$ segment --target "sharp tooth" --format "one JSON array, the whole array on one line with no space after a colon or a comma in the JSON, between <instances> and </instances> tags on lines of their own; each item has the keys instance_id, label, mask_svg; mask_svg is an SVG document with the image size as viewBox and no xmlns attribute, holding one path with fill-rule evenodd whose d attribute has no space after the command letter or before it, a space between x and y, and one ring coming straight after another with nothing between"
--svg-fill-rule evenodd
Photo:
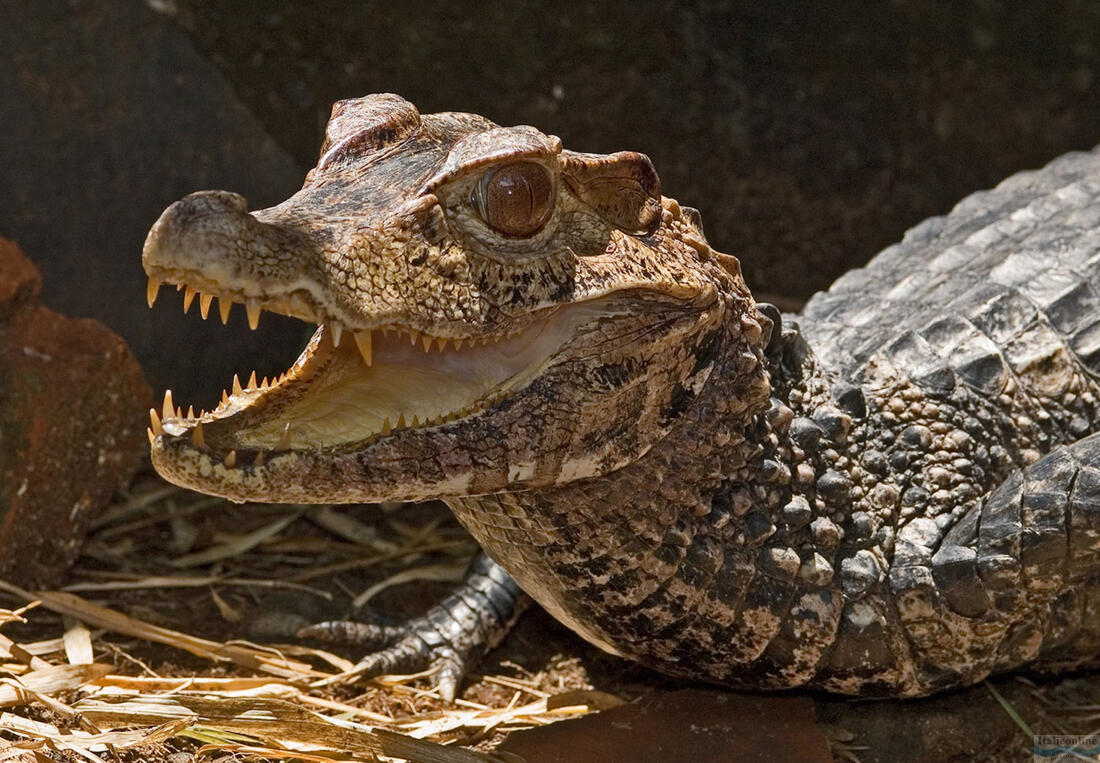
<instances>
[{"instance_id":1,"label":"sharp tooth","mask_svg":"<svg viewBox=\"0 0 1100 763\"><path fill-rule=\"evenodd\" d=\"M268 377L264 376L261 382L261 389L266 389L270 386L269 385Z\"/></svg>"},{"instance_id":2,"label":"sharp tooth","mask_svg":"<svg viewBox=\"0 0 1100 763\"><path fill-rule=\"evenodd\" d=\"M262 313L262 309L256 301L252 299L246 300L246 309L249 326L251 330L255 330L258 326L259 320Z\"/></svg>"},{"instance_id":3,"label":"sharp tooth","mask_svg":"<svg viewBox=\"0 0 1100 763\"><path fill-rule=\"evenodd\" d=\"M182 283L178 283L176 287L178 291L182 291L184 288L184 284Z\"/></svg>"},{"instance_id":4,"label":"sharp tooth","mask_svg":"<svg viewBox=\"0 0 1100 763\"><path fill-rule=\"evenodd\" d=\"M455 351L460 350L464 341L463 339L455 339L454 341Z\"/></svg>"},{"instance_id":5,"label":"sharp tooth","mask_svg":"<svg viewBox=\"0 0 1100 763\"><path fill-rule=\"evenodd\" d=\"M424 348L424 352L430 352L432 345L433 341L433 337L426 334L422 336L422 341Z\"/></svg>"},{"instance_id":6,"label":"sharp tooth","mask_svg":"<svg viewBox=\"0 0 1100 763\"><path fill-rule=\"evenodd\" d=\"M404 414L402 411L399 415L398 420L396 424L396 429L401 429L406 428L407 425L405 419Z\"/></svg>"},{"instance_id":7,"label":"sharp tooth","mask_svg":"<svg viewBox=\"0 0 1100 763\"><path fill-rule=\"evenodd\" d=\"M256 374L254 370L253 370L250 376L248 383L248 389L256 389L257 385Z\"/></svg>"},{"instance_id":8,"label":"sharp tooth","mask_svg":"<svg viewBox=\"0 0 1100 763\"><path fill-rule=\"evenodd\" d=\"M368 366L372 365L372 331L360 331L354 332L354 338L359 351L365 364Z\"/></svg>"},{"instance_id":9,"label":"sharp tooth","mask_svg":"<svg viewBox=\"0 0 1100 763\"><path fill-rule=\"evenodd\" d=\"M414 414L411 421L411 426L414 428L418 427L420 422L419 421L418 415Z\"/></svg>"},{"instance_id":10,"label":"sharp tooth","mask_svg":"<svg viewBox=\"0 0 1100 763\"><path fill-rule=\"evenodd\" d=\"M149 307L152 308L155 302L161 285L161 281L152 277L149 277L147 285L147 302Z\"/></svg>"},{"instance_id":11,"label":"sharp tooth","mask_svg":"<svg viewBox=\"0 0 1100 763\"><path fill-rule=\"evenodd\" d=\"M151 446L155 440L155 436L151 428L147 428L147 435Z\"/></svg>"},{"instance_id":12,"label":"sharp tooth","mask_svg":"<svg viewBox=\"0 0 1100 763\"><path fill-rule=\"evenodd\" d=\"M332 342L335 347L339 347L341 343L342 339L343 325L336 321L332 321L329 325L332 333Z\"/></svg>"},{"instance_id":13,"label":"sharp tooth","mask_svg":"<svg viewBox=\"0 0 1100 763\"><path fill-rule=\"evenodd\" d=\"M265 460L265 451L261 450L257 452L255 457L254 464L256 467L262 466Z\"/></svg>"},{"instance_id":14,"label":"sharp tooth","mask_svg":"<svg viewBox=\"0 0 1100 763\"><path fill-rule=\"evenodd\" d=\"M159 417L155 409L151 408L150 411L151 431L158 436L164 434L164 430Z\"/></svg>"},{"instance_id":15,"label":"sharp tooth","mask_svg":"<svg viewBox=\"0 0 1100 763\"><path fill-rule=\"evenodd\" d=\"M223 462L226 467L231 468L235 467L237 459L236 450L231 450L225 457Z\"/></svg>"},{"instance_id":16,"label":"sharp tooth","mask_svg":"<svg viewBox=\"0 0 1100 763\"><path fill-rule=\"evenodd\" d=\"M233 394L236 395L241 394L243 391L239 378L239 376L235 373L233 381Z\"/></svg>"},{"instance_id":17,"label":"sharp tooth","mask_svg":"<svg viewBox=\"0 0 1100 763\"><path fill-rule=\"evenodd\" d=\"M191 431L191 440L193 445L198 448L203 448L205 445L204 435L202 423L199 421Z\"/></svg>"},{"instance_id":18,"label":"sharp tooth","mask_svg":"<svg viewBox=\"0 0 1100 763\"><path fill-rule=\"evenodd\" d=\"M445 338L441 338L437 340L439 345L438 351L441 352L445 351L447 344L449 340Z\"/></svg>"},{"instance_id":19,"label":"sharp tooth","mask_svg":"<svg viewBox=\"0 0 1100 763\"><path fill-rule=\"evenodd\" d=\"M164 419L175 417L175 411L172 400L171 390L166 390L163 399L162 414Z\"/></svg>"},{"instance_id":20,"label":"sharp tooth","mask_svg":"<svg viewBox=\"0 0 1100 763\"><path fill-rule=\"evenodd\" d=\"M224 405L228 404L229 400L229 397L226 391L226 390L223 389L222 397L221 400L221 404Z\"/></svg>"},{"instance_id":21,"label":"sharp tooth","mask_svg":"<svg viewBox=\"0 0 1100 763\"><path fill-rule=\"evenodd\" d=\"M388 417L384 418L380 434L387 437L392 432L392 428L390 423Z\"/></svg>"},{"instance_id":22,"label":"sharp tooth","mask_svg":"<svg viewBox=\"0 0 1100 763\"><path fill-rule=\"evenodd\" d=\"M192 420L195 419L194 411L193 406L189 406L187 414L187 418Z\"/></svg>"},{"instance_id":23,"label":"sharp tooth","mask_svg":"<svg viewBox=\"0 0 1100 763\"><path fill-rule=\"evenodd\" d=\"M288 421L284 427L283 433L276 447L277 450L288 450L290 447L290 429L291 425Z\"/></svg>"},{"instance_id":24,"label":"sharp tooth","mask_svg":"<svg viewBox=\"0 0 1100 763\"><path fill-rule=\"evenodd\" d=\"M410 341L413 346L415 346L419 337L419 332L410 329L409 331Z\"/></svg>"},{"instance_id":25,"label":"sharp tooth","mask_svg":"<svg viewBox=\"0 0 1100 763\"><path fill-rule=\"evenodd\" d=\"M231 309L234 304L232 300L227 297L219 297L219 309L221 320L223 325L227 324Z\"/></svg>"},{"instance_id":26,"label":"sharp tooth","mask_svg":"<svg viewBox=\"0 0 1100 763\"><path fill-rule=\"evenodd\" d=\"M198 292L193 287L187 286L184 291L183 306L183 310L185 314L189 311L193 301Z\"/></svg>"},{"instance_id":27,"label":"sharp tooth","mask_svg":"<svg viewBox=\"0 0 1100 763\"><path fill-rule=\"evenodd\" d=\"M200 311L201 317L205 320L208 316L210 307L214 298L213 295L207 294L201 294L199 298L200 306ZM185 302L187 301L186 294L185 296ZM191 290L189 286L187 290Z\"/></svg>"}]
</instances>

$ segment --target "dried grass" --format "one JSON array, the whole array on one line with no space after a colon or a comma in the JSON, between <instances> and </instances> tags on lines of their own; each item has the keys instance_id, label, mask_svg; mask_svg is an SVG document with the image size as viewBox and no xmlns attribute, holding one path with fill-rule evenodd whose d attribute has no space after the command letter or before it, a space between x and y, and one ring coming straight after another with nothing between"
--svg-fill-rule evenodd
<instances>
[{"instance_id":1,"label":"dried grass","mask_svg":"<svg viewBox=\"0 0 1100 763\"><path fill-rule=\"evenodd\" d=\"M400 517L401 507L375 508L369 522L330 508L250 506L251 528L241 532L239 523L217 521L243 509L178 489L146 474L129 494L97 520L85 554L65 590L30 592L0 581L0 588L19 609L0 610L0 707L0 760L167 760L172 751L187 750L202 759L335 761L339 760L486 761L515 759L483 749L507 730L544 724L619 704L619 697L582 688L555 693L546 676L482 675L480 696L499 698L489 705L463 698L448 706L428 686L423 676L385 676L352 687L339 679L354 667L347 657L302 645L264 645L205 637L157 622L156 606L188 591L192 598L209 591L206 610L194 624L207 633L240 621L249 596L276 588L324 601L346 595L352 612L390 589L416 581L457 581L473 545L442 517L419 527ZM172 657L184 651L201 659L183 668ZM371 582L348 584L343 576L362 576L367 571ZM313 585L309 581L335 583L346 592ZM35 634L22 640L8 633Z\"/></svg>"}]
</instances>

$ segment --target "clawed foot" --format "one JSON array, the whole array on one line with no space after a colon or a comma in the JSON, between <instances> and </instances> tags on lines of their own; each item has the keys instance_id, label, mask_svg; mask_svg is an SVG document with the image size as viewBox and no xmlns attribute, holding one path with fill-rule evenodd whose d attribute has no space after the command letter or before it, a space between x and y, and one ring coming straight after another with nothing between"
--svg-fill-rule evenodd
<instances>
[{"instance_id":1,"label":"clawed foot","mask_svg":"<svg viewBox=\"0 0 1100 763\"><path fill-rule=\"evenodd\" d=\"M344 621L330 621L309 626L298 632L298 636L362 646L371 652L351 670L327 680L332 683L387 674L404 674L432 670L431 683L446 701L453 701L459 685L469 668L502 639L522 609L526 599L516 584L500 566L481 554L472 564L461 586L421 616L398 625Z\"/></svg>"}]
</instances>

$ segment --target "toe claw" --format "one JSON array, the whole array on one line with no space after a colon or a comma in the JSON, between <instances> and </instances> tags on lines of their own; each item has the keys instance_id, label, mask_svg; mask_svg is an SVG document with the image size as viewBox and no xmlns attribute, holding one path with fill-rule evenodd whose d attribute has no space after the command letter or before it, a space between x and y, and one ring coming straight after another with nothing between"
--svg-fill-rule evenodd
<instances>
[{"instance_id":1,"label":"toe claw","mask_svg":"<svg viewBox=\"0 0 1100 763\"><path fill-rule=\"evenodd\" d=\"M431 683L437 690L443 700L447 702L454 702L459 684L464 677L465 669L456 654L454 657L448 657L434 662L435 671L430 679Z\"/></svg>"}]
</instances>

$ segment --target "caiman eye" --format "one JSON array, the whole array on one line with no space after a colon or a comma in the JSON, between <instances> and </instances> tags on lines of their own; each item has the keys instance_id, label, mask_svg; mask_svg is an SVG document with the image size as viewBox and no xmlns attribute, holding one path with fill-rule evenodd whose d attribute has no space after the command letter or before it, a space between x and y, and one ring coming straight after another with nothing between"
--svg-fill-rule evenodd
<instances>
[{"instance_id":1,"label":"caiman eye","mask_svg":"<svg viewBox=\"0 0 1100 763\"><path fill-rule=\"evenodd\" d=\"M535 233L545 224L553 208L554 190L552 179L546 168L536 162L518 162L503 166L488 173L479 181L474 191L472 201L487 224L507 237L522 237Z\"/></svg>"}]
</instances>

